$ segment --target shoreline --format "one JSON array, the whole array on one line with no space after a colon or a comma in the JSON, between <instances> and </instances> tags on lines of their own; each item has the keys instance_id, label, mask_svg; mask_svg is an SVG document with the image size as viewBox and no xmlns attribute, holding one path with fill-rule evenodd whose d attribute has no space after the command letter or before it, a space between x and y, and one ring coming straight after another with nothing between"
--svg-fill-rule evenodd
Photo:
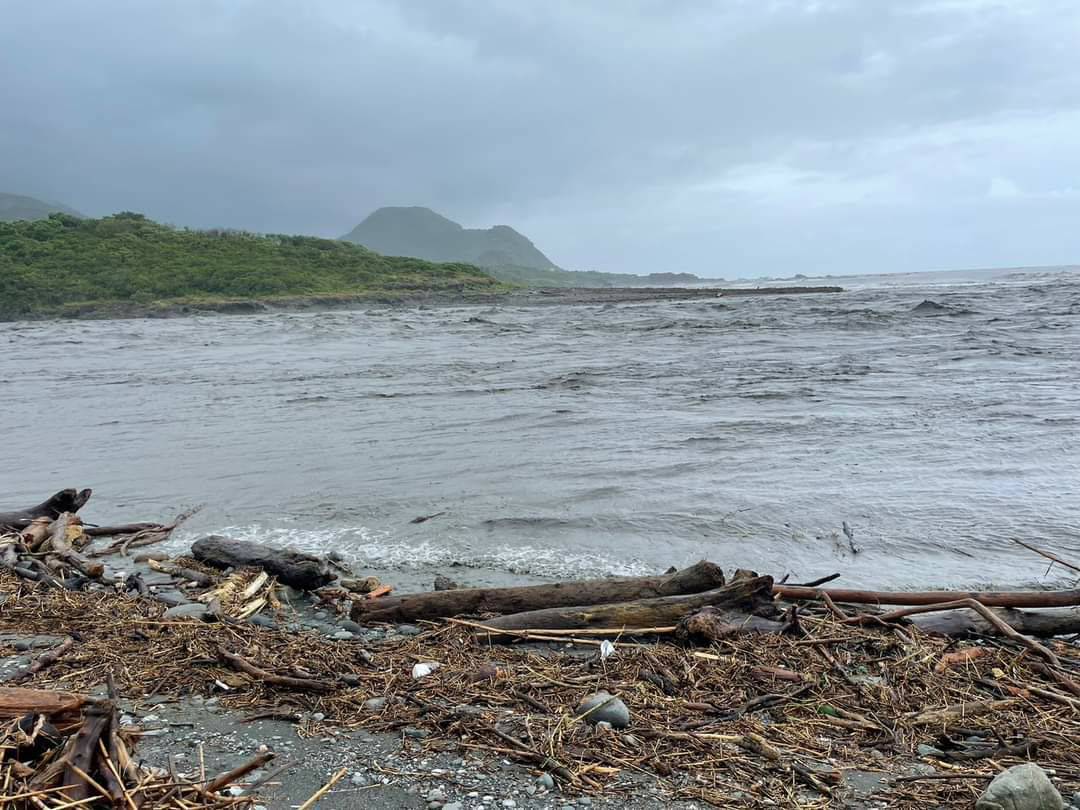
<instances>
[{"instance_id":1,"label":"shoreline","mask_svg":"<svg viewBox=\"0 0 1080 810\"><path fill-rule=\"evenodd\" d=\"M224 299L187 299L142 303L128 301L73 303L11 319L0 318L0 323L35 322L53 320L165 319L196 316L352 310L368 307L406 308L419 306L446 307L494 305L524 306L598 305L717 299L768 296L843 293L845 289L839 286L730 288L712 287L677 288L640 287L510 289L500 292L481 290L382 291L367 293Z\"/></svg>"},{"instance_id":2,"label":"shoreline","mask_svg":"<svg viewBox=\"0 0 1080 810\"><path fill-rule=\"evenodd\" d=\"M166 772L224 773L257 756L273 757L234 788L236 800L251 797L250 810L298 805L345 770L322 806L338 808L469 810L700 809L711 806L802 806L822 800L844 810L968 806L1000 769L1025 757L1003 748L994 759L952 760L929 718L958 699L972 707L964 724L970 739L986 744L977 674L1023 684L1022 660L1003 645L956 646L946 638L846 626L822 609L802 613L809 640L770 634L728 636L708 645L645 637L615 640L615 654L603 663L592 638L555 644L533 639L494 645L453 620L357 624L311 593L283 587L278 614L240 619L233 601L221 615L206 607L196 615L166 613L164 597L177 581L148 564L154 553L128 557L115 553L97 557L115 572L138 577L151 593L138 598L103 589L81 593L27 586L12 575L0 576L0 685L68 644L69 648L19 685L104 697L104 676L112 669L118 677L121 724L147 731L136 752L141 762ZM623 731L571 721L578 700L600 688L625 698L633 718ZM296 685L275 686L225 664L219 651L227 647L260 667L300 675ZM509 750L505 739L530 740L533 734L559 741L551 759L533 760L534 752ZM1010 727L1024 728L1026 703L1005 699L996 703ZM1039 717L1069 726L1067 707L1042 700ZM1049 743L1035 760L1059 769L1070 753ZM254 569L216 573L219 583L253 581ZM441 668L421 681L409 668L424 661L441 662ZM1069 770L1056 776L1067 797L1080 786ZM694 766L667 768L668 757L689 757ZM326 691L303 688L316 679L334 685ZM992 677L995 666L1013 675Z\"/></svg>"}]
</instances>

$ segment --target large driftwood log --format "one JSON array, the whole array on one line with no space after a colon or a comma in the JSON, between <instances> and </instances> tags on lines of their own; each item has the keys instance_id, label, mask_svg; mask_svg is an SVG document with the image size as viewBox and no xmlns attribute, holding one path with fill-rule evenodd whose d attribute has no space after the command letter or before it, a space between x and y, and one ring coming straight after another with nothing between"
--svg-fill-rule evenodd
<instances>
[{"instance_id":1,"label":"large driftwood log","mask_svg":"<svg viewBox=\"0 0 1080 810\"><path fill-rule=\"evenodd\" d=\"M331 582L335 577L329 572L327 563L317 557L290 549L280 549L260 544L212 535L197 540L192 546L192 553L196 560L217 568L238 567L257 567L278 578L283 583L304 590L314 590Z\"/></svg>"},{"instance_id":2,"label":"large driftwood log","mask_svg":"<svg viewBox=\"0 0 1080 810\"><path fill-rule=\"evenodd\" d=\"M373 622L402 622L491 612L502 614L564 606L601 604L701 592L724 585L724 577L721 568L709 562L703 561L674 573L653 577L588 580L519 587L459 589L404 595L354 603L352 613L354 621Z\"/></svg>"},{"instance_id":3,"label":"large driftwood log","mask_svg":"<svg viewBox=\"0 0 1080 810\"><path fill-rule=\"evenodd\" d=\"M0 686L0 718L8 718L21 717L29 713L49 715L53 715L81 709L89 700L86 696L74 693L18 687Z\"/></svg>"},{"instance_id":4,"label":"large driftwood log","mask_svg":"<svg viewBox=\"0 0 1080 810\"><path fill-rule=\"evenodd\" d=\"M1044 638L1080 633L1080 608L1037 611L1008 609L994 610L995 614L1007 624L1022 634ZM961 636L972 634L983 635L1000 635L1000 630L985 618L972 610L960 609L909 617L910 621L924 631L940 635Z\"/></svg>"},{"instance_id":5,"label":"large driftwood log","mask_svg":"<svg viewBox=\"0 0 1080 810\"><path fill-rule=\"evenodd\" d=\"M93 490L85 489L80 491L73 489L66 489L58 492L41 504L25 509L6 512L0 512L0 530L14 530L19 531L27 527L36 518L47 518L54 520L66 512L75 513L84 506L91 496Z\"/></svg>"},{"instance_id":6,"label":"large driftwood log","mask_svg":"<svg viewBox=\"0 0 1080 810\"><path fill-rule=\"evenodd\" d=\"M963 599L972 599L984 605L992 607L1032 608L1068 607L1080 605L1080 589L1053 591L991 591L973 592L951 591L891 592L836 589L821 589L810 587L776 585L773 589L774 593L786 599L821 600L824 593L837 603L895 605L931 605Z\"/></svg>"},{"instance_id":7,"label":"large driftwood log","mask_svg":"<svg viewBox=\"0 0 1080 810\"><path fill-rule=\"evenodd\" d=\"M700 593L621 602L609 604L562 607L530 611L493 618L485 621L486 626L502 630L551 629L642 628L672 625L703 607L710 606L739 612L748 618L753 615L776 615L770 594L774 579L768 576L737 579L725 586Z\"/></svg>"}]
</instances>

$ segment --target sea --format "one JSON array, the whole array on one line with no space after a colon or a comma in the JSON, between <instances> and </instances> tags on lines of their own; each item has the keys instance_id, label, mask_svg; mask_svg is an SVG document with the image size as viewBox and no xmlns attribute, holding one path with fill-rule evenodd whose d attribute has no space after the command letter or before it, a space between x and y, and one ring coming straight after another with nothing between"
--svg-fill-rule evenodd
<instances>
[{"instance_id":1,"label":"sea","mask_svg":"<svg viewBox=\"0 0 1080 810\"><path fill-rule=\"evenodd\" d=\"M887 588L1062 586L1077 575L1016 544L1017 539L1080 563L1080 268L864 276L776 282L844 286L844 293L734 296L657 303L411 307L127 320L38 321L0 324L0 510L32 505L65 486L95 489L83 518L101 524L171 518L197 508L164 548L179 555L199 536L212 533L340 555L360 573L373 573L402 591L429 587L437 572L470 586L656 573L704 559L799 582L838 572L837 586Z\"/></svg>"}]
</instances>

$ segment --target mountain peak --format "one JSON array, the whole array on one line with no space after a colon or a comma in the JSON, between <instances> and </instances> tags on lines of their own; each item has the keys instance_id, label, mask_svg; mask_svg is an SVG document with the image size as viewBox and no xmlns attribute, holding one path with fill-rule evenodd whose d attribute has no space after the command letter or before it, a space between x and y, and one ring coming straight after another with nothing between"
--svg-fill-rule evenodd
<instances>
[{"instance_id":1,"label":"mountain peak","mask_svg":"<svg viewBox=\"0 0 1080 810\"><path fill-rule=\"evenodd\" d=\"M426 207L383 207L375 211L343 238L385 255L410 256L434 261L465 262L485 267L514 266L547 270L556 266L530 240L508 225L499 225L486 229L468 229Z\"/></svg>"},{"instance_id":2,"label":"mountain peak","mask_svg":"<svg viewBox=\"0 0 1080 810\"><path fill-rule=\"evenodd\" d=\"M52 213L60 212L83 218L82 214L62 204L46 202L32 197L10 193L0 192L0 221L37 220L46 218Z\"/></svg>"}]
</instances>

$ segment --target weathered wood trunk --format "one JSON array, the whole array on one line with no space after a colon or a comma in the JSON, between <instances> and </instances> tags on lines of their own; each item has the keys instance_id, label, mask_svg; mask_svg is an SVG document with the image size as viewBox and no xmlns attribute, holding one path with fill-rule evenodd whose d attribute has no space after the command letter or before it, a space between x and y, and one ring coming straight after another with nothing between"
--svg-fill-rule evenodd
<instances>
[{"instance_id":1,"label":"weathered wood trunk","mask_svg":"<svg viewBox=\"0 0 1080 810\"><path fill-rule=\"evenodd\" d=\"M913 606L938 604L963 599L972 599L984 605L994 607L1033 608L1067 607L1080 605L1080 589L1053 591L993 591L971 592L948 591L908 592L888 592L834 589L821 589L810 587L775 585L774 593L786 599L819 600L824 592L836 603L899 605Z\"/></svg>"},{"instance_id":2,"label":"weathered wood trunk","mask_svg":"<svg viewBox=\"0 0 1080 810\"><path fill-rule=\"evenodd\" d=\"M8 718L21 717L29 713L50 715L79 710L89 701L86 696L74 693L18 687L2 686L0 690L0 718Z\"/></svg>"},{"instance_id":3,"label":"weathered wood trunk","mask_svg":"<svg viewBox=\"0 0 1080 810\"><path fill-rule=\"evenodd\" d=\"M1080 633L1080 608L1038 611L1007 609L994 610L1003 621L1017 631L1026 635L1046 638L1061 635ZM909 617L911 622L926 632L951 636L962 636L970 634L987 635L1000 635L1000 630L973 610L961 609Z\"/></svg>"},{"instance_id":4,"label":"weathered wood trunk","mask_svg":"<svg viewBox=\"0 0 1080 810\"><path fill-rule=\"evenodd\" d=\"M693 643L713 643L737 635L748 633L764 633L781 634L799 626L796 621L778 621L748 614L741 610L707 606L686 616L679 622L675 632L676 638Z\"/></svg>"},{"instance_id":5,"label":"weathered wood trunk","mask_svg":"<svg viewBox=\"0 0 1080 810\"><path fill-rule=\"evenodd\" d=\"M589 604L601 604L700 592L724 585L723 571L713 563L702 561L690 567L662 576L639 578L618 578L576 581L530 586L499 588L458 589L379 598L370 602L356 602L352 610L353 620L365 622L400 622L488 613L510 613L556 607Z\"/></svg>"},{"instance_id":6,"label":"weathered wood trunk","mask_svg":"<svg viewBox=\"0 0 1080 810\"><path fill-rule=\"evenodd\" d=\"M81 509L90 498L92 493L92 489L85 489L80 491L73 489L66 489L58 492L42 503L26 509L4 512L0 512L0 530L15 530L20 531L28 526L36 518L48 518L55 520L62 514L66 512L74 513Z\"/></svg>"},{"instance_id":7,"label":"weathered wood trunk","mask_svg":"<svg viewBox=\"0 0 1080 810\"><path fill-rule=\"evenodd\" d=\"M257 567L276 577L282 583L304 590L314 590L327 584L334 579L325 561L317 557L290 549L280 549L260 544L212 535L197 540L192 546L193 556L199 561L217 568L238 567Z\"/></svg>"},{"instance_id":8,"label":"weathered wood trunk","mask_svg":"<svg viewBox=\"0 0 1080 810\"><path fill-rule=\"evenodd\" d=\"M772 577L763 577L737 579L726 586L695 594L662 597L598 605L587 605L536 610L503 616L483 621L485 626L502 630L556 629L644 628L672 625L704 607L711 606L738 612L748 617L752 615L775 615L775 609L771 600Z\"/></svg>"}]
</instances>

